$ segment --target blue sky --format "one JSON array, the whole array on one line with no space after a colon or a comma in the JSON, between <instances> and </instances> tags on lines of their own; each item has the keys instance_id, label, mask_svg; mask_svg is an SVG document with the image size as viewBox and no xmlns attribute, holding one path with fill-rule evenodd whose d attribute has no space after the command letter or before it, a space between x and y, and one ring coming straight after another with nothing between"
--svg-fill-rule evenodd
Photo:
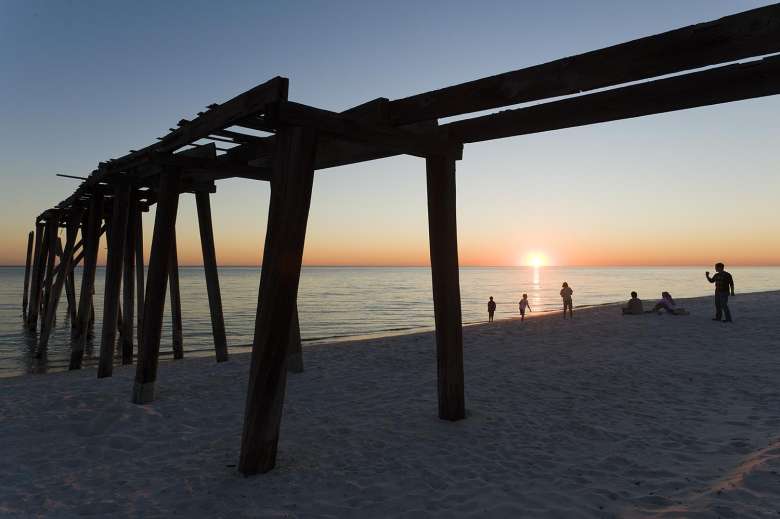
<instances>
[{"instance_id":1,"label":"blue sky","mask_svg":"<svg viewBox=\"0 0 780 519\"><path fill-rule=\"evenodd\" d=\"M377 97L397 98L586 51L764 5L770 2L710 0L597 2L316 2L45 2L0 0L0 171L5 185L0 198L0 263L19 262L35 214L68 195L77 182L53 177L57 172L85 175L100 162L153 142L178 121L279 74L290 79L290 99L337 111ZM741 263L780 263L776 221L778 110L778 97L467 146L458 174L459 234L462 264L513 264L532 251L540 251L556 263L697 263L724 256ZM320 172L316 179L305 257L308 263L422 264L428 260L424 165L420 159L402 157ZM256 263L260 258L267 207L267 185L237 180L221 182L214 203L217 242L224 263ZM184 196L179 220L180 254L186 264L200 262L193 202ZM722 220L727 238L713 239L712 224Z\"/></svg>"}]
</instances>

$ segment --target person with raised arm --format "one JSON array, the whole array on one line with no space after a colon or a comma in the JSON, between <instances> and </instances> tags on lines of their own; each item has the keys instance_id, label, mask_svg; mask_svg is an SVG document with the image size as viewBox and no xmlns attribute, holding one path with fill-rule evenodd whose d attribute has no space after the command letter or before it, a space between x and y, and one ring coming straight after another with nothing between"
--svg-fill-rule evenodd
<instances>
[{"instance_id":1,"label":"person with raised arm","mask_svg":"<svg viewBox=\"0 0 780 519\"><path fill-rule=\"evenodd\" d=\"M709 270L705 273L708 281L715 284L715 298L716 316L712 320L720 322L722 317L725 316L724 322L732 322L732 318L728 304L729 295L734 296L734 284L732 275L724 270L724 263L718 262L715 266L716 273L711 277Z\"/></svg>"}]
</instances>

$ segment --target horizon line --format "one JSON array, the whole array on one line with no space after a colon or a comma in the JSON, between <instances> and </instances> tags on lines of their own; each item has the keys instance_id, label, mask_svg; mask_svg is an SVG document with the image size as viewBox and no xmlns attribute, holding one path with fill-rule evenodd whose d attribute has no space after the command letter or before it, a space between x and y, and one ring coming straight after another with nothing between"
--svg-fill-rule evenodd
<instances>
[{"instance_id":1,"label":"horizon line","mask_svg":"<svg viewBox=\"0 0 780 519\"><path fill-rule=\"evenodd\" d=\"M689 263L683 264L583 264L561 265L543 265L538 267L531 265L479 265L475 264L465 265L459 265L459 268L583 268L635 268L639 267L650 268L708 267L709 264ZM317 268L430 268L430 265L408 264L305 264L301 267ZM780 263L735 263L726 265L732 267L780 267ZM220 264L217 268L261 268L261 265L241 264ZM1 264L0 268L24 268L26 264ZM178 268L202 268L204 264L180 264ZM98 267L105 267L105 264L99 264ZM148 263L143 266L148 267Z\"/></svg>"}]
</instances>

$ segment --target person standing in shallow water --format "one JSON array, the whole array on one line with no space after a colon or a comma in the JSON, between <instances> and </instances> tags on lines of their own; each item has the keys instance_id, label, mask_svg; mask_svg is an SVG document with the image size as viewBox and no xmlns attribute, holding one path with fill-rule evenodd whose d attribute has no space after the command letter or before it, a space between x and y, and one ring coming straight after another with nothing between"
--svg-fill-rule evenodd
<instances>
[{"instance_id":1,"label":"person standing in shallow water","mask_svg":"<svg viewBox=\"0 0 780 519\"><path fill-rule=\"evenodd\" d=\"M487 303L489 318L489 322L493 322L495 309L496 309L496 304L494 301L492 296L490 296L488 304Z\"/></svg>"},{"instance_id":2,"label":"person standing in shallow water","mask_svg":"<svg viewBox=\"0 0 780 519\"><path fill-rule=\"evenodd\" d=\"M715 284L715 299L716 315L713 321L721 321L722 316L726 316L724 322L733 322L728 304L729 295L734 296L734 283L731 274L724 270L724 264L719 262L715 265L716 275L710 276L709 270L705 273L708 281Z\"/></svg>"},{"instance_id":3,"label":"person standing in shallow water","mask_svg":"<svg viewBox=\"0 0 780 519\"><path fill-rule=\"evenodd\" d=\"M566 311L568 307L570 318L573 318L573 303L572 299L573 291L569 286L567 282L563 282L561 291L560 292L563 302L563 318L566 319Z\"/></svg>"}]
</instances>

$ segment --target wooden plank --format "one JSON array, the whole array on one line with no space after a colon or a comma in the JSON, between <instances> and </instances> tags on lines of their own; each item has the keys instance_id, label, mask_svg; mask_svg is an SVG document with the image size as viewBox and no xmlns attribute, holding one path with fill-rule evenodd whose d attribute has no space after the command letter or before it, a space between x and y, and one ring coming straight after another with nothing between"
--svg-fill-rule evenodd
<instances>
[{"instance_id":1,"label":"wooden plank","mask_svg":"<svg viewBox=\"0 0 780 519\"><path fill-rule=\"evenodd\" d=\"M199 192L195 194L196 202L206 283L216 358L217 362L222 362L228 360L228 352L223 313L214 239L212 219L209 193Z\"/></svg>"},{"instance_id":2,"label":"wooden plank","mask_svg":"<svg viewBox=\"0 0 780 519\"><path fill-rule=\"evenodd\" d=\"M435 157L426 160L430 252L436 332L439 418L453 421L465 418L462 330L457 241L455 172L455 160Z\"/></svg>"},{"instance_id":3,"label":"wooden plank","mask_svg":"<svg viewBox=\"0 0 780 519\"><path fill-rule=\"evenodd\" d=\"M34 236L34 232L30 231L28 234L25 269L23 293L22 312L23 320L26 324L27 318L27 310L29 299L29 289L32 261L32 257Z\"/></svg>"},{"instance_id":4,"label":"wooden plank","mask_svg":"<svg viewBox=\"0 0 780 519\"><path fill-rule=\"evenodd\" d=\"M277 136L277 151L272 182L271 197L261 276L260 290L252 354L239 466L239 471L246 475L270 471L275 465L279 431L286 384L286 367L290 328L295 308L313 180L317 136L316 131L310 128L291 127L281 129Z\"/></svg>"},{"instance_id":5,"label":"wooden plank","mask_svg":"<svg viewBox=\"0 0 780 519\"><path fill-rule=\"evenodd\" d=\"M534 66L468 82L396 100L390 102L391 119L394 125L451 116L554 97L576 94L586 91L773 53L780 52L780 4L774 4L708 22L686 27Z\"/></svg>"},{"instance_id":6,"label":"wooden plank","mask_svg":"<svg viewBox=\"0 0 780 519\"><path fill-rule=\"evenodd\" d=\"M446 134L435 131L428 133L414 133L398 128L369 123L340 114L292 102L281 101L269 105L267 118L277 125L305 126L314 128L323 133L351 141L385 147L390 151L424 157L436 155L459 156L462 151L462 146L448 141Z\"/></svg>"},{"instance_id":7,"label":"wooden plank","mask_svg":"<svg viewBox=\"0 0 780 519\"><path fill-rule=\"evenodd\" d=\"M749 63L725 66L694 73L672 77L538 105L455 122L442 126L455 139L468 143L502 138L624 119L772 95L780 94L780 57L771 57Z\"/></svg>"},{"instance_id":8,"label":"wooden plank","mask_svg":"<svg viewBox=\"0 0 780 519\"><path fill-rule=\"evenodd\" d=\"M174 130L155 143L116 159L101 163L76 190L72 195L57 205L61 207L69 207L75 202L100 187L100 183L112 175L121 174L148 162L151 156L161 153L170 153L220 130L233 126L236 122L264 111L267 104L274 101L287 100L288 86L288 79L280 77L276 77L218 105L214 106L191 121L182 121L181 127Z\"/></svg>"},{"instance_id":9,"label":"wooden plank","mask_svg":"<svg viewBox=\"0 0 780 519\"><path fill-rule=\"evenodd\" d=\"M131 194L131 187L129 183L123 182L117 185L113 208L113 213L109 229L110 233L108 241L109 246L106 263L106 276L104 298L100 353L97 377L102 378L113 376L113 362L116 346L116 337L119 318L119 310L124 254L128 223L128 216Z\"/></svg>"},{"instance_id":10,"label":"wooden plank","mask_svg":"<svg viewBox=\"0 0 780 519\"><path fill-rule=\"evenodd\" d=\"M35 241L34 246L30 301L27 318L27 328L31 331L35 331L37 327L37 323L40 305L41 288L42 270L43 272L45 246L44 237L45 227L42 222L36 221Z\"/></svg>"},{"instance_id":11,"label":"wooden plank","mask_svg":"<svg viewBox=\"0 0 780 519\"><path fill-rule=\"evenodd\" d=\"M304 370L300 329L298 311L296 302L296 305L291 322L287 354L287 368L289 372L296 373L302 373Z\"/></svg>"},{"instance_id":12,"label":"wooden plank","mask_svg":"<svg viewBox=\"0 0 780 519\"><path fill-rule=\"evenodd\" d=\"M136 240L138 228L138 216L140 212L139 202L135 193L131 193L129 201L128 219L126 227L126 236L123 251L123 272L122 293L124 313L120 333L120 339L123 365L133 364L134 335L135 275Z\"/></svg>"},{"instance_id":13,"label":"wooden plank","mask_svg":"<svg viewBox=\"0 0 780 519\"><path fill-rule=\"evenodd\" d=\"M81 211L69 214L68 219L67 238L61 261L63 266L58 273L55 281L52 287L52 292L48 301L39 339L36 353L36 357L42 357L47 347L53 329L57 305L68 274L70 271L73 259L73 250L76 239L77 230L81 217Z\"/></svg>"},{"instance_id":14,"label":"wooden plank","mask_svg":"<svg viewBox=\"0 0 780 519\"><path fill-rule=\"evenodd\" d=\"M172 341L173 357L178 360L183 358L183 332L181 308L181 299L179 287L179 273L177 247L176 233L174 227L172 234L170 253L169 272L169 281L172 327Z\"/></svg>"},{"instance_id":15,"label":"wooden plank","mask_svg":"<svg viewBox=\"0 0 780 519\"><path fill-rule=\"evenodd\" d=\"M171 245L175 228L179 197L179 189L180 171L172 168L162 175L159 188L159 196L157 208L148 269L143 312L143 331L141 336L132 401L137 404L145 404L154 400L164 306L171 254Z\"/></svg>"}]
</instances>

